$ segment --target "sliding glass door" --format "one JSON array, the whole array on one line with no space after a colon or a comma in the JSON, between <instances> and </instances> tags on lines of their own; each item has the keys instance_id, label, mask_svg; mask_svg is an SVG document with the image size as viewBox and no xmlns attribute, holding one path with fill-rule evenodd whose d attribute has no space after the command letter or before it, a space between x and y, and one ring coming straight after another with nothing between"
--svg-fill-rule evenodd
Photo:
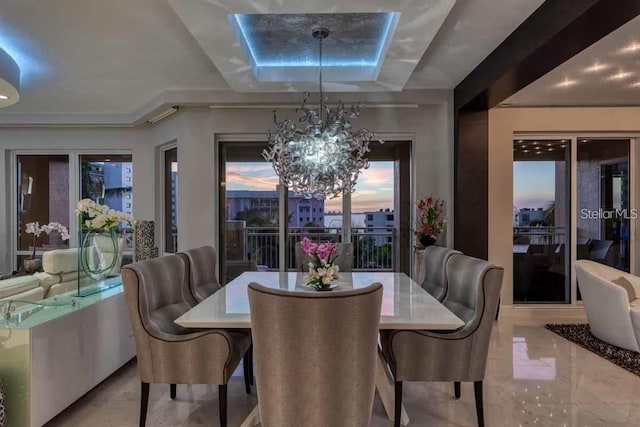
<instances>
[{"instance_id":1,"label":"sliding glass door","mask_svg":"<svg viewBox=\"0 0 640 427\"><path fill-rule=\"evenodd\" d=\"M560 138L542 137L528 137L514 140L514 154L513 173L514 180L513 243L513 299L516 304L540 303L575 304L581 300L580 285L576 280L573 266L576 260L586 259L607 265L623 271L634 273L635 264L634 231L638 213L635 208L634 161L636 139L593 136L568 135Z\"/></svg>"},{"instance_id":2,"label":"sliding glass door","mask_svg":"<svg viewBox=\"0 0 640 427\"><path fill-rule=\"evenodd\" d=\"M513 297L515 303L571 303L570 256L567 244L570 242L568 233L570 221L570 168L571 150L567 140L559 139L523 139L514 141L514 170L513 253L514 278Z\"/></svg>"},{"instance_id":3,"label":"sliding glass door","mask_svg":"<svg viewBox=\"0 0 640 427\"><path fill-rule=\"evenodd\" d=\"M305 237L320 241L351 242L354 246L354 270L379 271L402 271L410 249L410 185L400 186L400 180L409 181L410 143L386 142L383 149L370 153L370 167L361 173L354 193L327 200L306 199L279 186L279 180L270 163L264 160L261 153L267 146L267 142L221 142L219 152L220 208L219 215L221 275L224 284L246 270L285 271L295 269L295 244Z\"/></svg>"}]
</instances>

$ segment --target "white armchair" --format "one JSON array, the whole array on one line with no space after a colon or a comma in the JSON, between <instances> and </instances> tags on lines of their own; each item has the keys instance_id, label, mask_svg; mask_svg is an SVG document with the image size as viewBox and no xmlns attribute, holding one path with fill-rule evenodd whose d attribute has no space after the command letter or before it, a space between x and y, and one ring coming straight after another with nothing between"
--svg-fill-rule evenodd
<instances>
[{"instance_id":1,"label":"white armchair","mask_svg":"<svg viewBox=\"0 0 640 427\"><path fill-rule=\"evenodd\" d=\"M613 345L638 352L640 351L640 298L629 301L629 293L622 287L612 282L622 276L631 284L636 294L640 296L640 278L620 270L589 260L577 260L576 265L576 272L578 284L581 292L590 329L594 336Z\"/></svg>"}]
</instances>

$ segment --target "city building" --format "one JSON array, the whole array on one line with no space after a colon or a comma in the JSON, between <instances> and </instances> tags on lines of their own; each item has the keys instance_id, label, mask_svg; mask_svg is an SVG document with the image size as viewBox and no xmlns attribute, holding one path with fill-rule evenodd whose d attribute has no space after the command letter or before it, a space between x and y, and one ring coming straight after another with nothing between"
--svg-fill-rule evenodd
<instances>
[{"instance_id":1,"label":"city building","mask_svg":"<svg viewBox=\"0 0 640 427\"><path fill-rule=\"evenodd\" d=\"M248 226L265 225L277 226L279 211L279 196L277 191L230 190L226 192L226 217L230 220L245 220ZM288 193L288 223L290 227L324 227L324 200L314 199L307 199L292 192Z\"/></svg>"},{"instance_id":2,"label":"city building","mask_svg":"<svg viewBox=\"0 0 640 427\"><path fill-rule=\"evenodd\" d=\"M516 222L517 220L516 225L521 226L541 225L545 220L546 213L543 208L523 208L518 211Z\"/></svg>"},{"instance_id":3,"label":"city building","mask_svg":"<svg viewBox=\"0 0 640 427\"><path fill-rule=\"evenodd\" d=\"M376 246L394 242L393 241L393 234L395 227L394 211L388 208L377 211L369 211L365 212L365 232L374 235L374 239Z\"/></svg>"}]
</instances>

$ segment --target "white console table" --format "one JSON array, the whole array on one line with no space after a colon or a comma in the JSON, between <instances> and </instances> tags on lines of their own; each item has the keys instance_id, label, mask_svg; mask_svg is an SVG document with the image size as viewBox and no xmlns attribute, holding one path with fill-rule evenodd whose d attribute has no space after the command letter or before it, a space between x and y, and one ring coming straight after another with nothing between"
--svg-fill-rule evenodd
<instances>
[{"instance_id":1,"label":"white console table","mask_svg":"<svg viewBox=\"0 0 640 427\"><path fill-rule=\"evenodd\" d=\"M135 356L135 347L122 285L84 297L58 296L54 302L60 306L46 306L27 305L17 308L9 319L0 318L0 377L6 386L8 425L18 427L40 427ZM45 299L42 303L53 302Z\"/></svg>"}]
</instances>

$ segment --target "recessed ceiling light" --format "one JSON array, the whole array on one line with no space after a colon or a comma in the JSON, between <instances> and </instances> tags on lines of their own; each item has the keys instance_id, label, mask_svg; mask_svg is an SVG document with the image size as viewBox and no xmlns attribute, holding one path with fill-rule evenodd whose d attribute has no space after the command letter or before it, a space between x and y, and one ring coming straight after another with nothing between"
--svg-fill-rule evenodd
<instances>
[{"instance_id":1,"label":"recessed ceiling light","mask_svg":"<svg viewBox=\"0 0 640 427\"><path fill-rule=\"evenodd\" d=\"M538 151L534 154L539 155L542 153L539 151Z\"/></svg>"},{"instance_id":2,"label":"recessed ceiling light","mask_svg":"<svg viewBox=\"0 0 640 427\"><path fill-rule=\"evenodd\" d=\"M640 51L640 43L636 42L632 42L632 43L626 46L619 50L619 53L624 54L628 54Z\"/></svg>"},{"instance_id":3,"label":"recessed ceiling light","mask_svg":"<svg viewBox=\"0 0 640 427\"><path fill-rule=\"evenodd\" d=\"M588 73L597 73L605 70L610 68L611 66L610 64L597 62L592 65L584 69L583 68L583 72Z\"/></svg>"},{"instance_id":4,"label":"recessed ceiling light","mask_svg":"<svg viewBox=\"0 0 640 427\"><path fill-rule=\"evenodd\" d=\"M562 144L564 145L561 145L561 148L566 148L566 145Z\"/></svg>"},{"instance_id":5,"label":"recessed ceiling light","mask_svg":"<svg viewBox=\"0 0 640 427\"><path fill-rule=\"evenodd\" d=\"M564 80L560 82L555 85L556 88L565 88L573 86L577 84L578 82L577 80L569 79L570 78L565 78Z\"/></svg>"},{"instance_id":6,"label":"recessed ceiling light","mask_svg":"<svg viewBox=\"0 0 640 427\"><path fill-rule=\"evenodd\" d=\"M635 75L635 73L630 71L624 72L626 71L619 71L619 72L615 74L608 77L607 80L617 81L625 79Z\"/></svg>"},{"instance_id":7,"label":"recessed ceiling light","mask_svg":"<svg viewBox=\"0 0 640 427\"><path fill-rule=\"evenodd\" d=\"M529 153L529 150L523 150L523 153Z\"/></svg>"},{"instance_id":8,"label":"recessed ceiling light","mask_svg":"<svg viewBox=\"0 0 640 427\"><path fill-rule=\"evenodd\" d=\"M640 81L636 82L633 83L629 86L635 88L640 87Z\"/></svg>"},{"instance_id":9,"label":"recessed ceiling light","mask_svg":"<svg viewBox=\"0 0 640 427\"><path fill-rule=\"evenodd\" d=\"M0 94L0 100L6 100L10 98L6 95Z\"/></svg>"},{"instance_id":10,"label":"recessed ceiling light","mask_svg":"<svg viewBox=\"0 0 640 427\"><path fill-rule=\"evenodd\" d=\"M585 143L589 141L587 139L583 139L582 138L581 142Z\"/></svg>"}]
</instances>

